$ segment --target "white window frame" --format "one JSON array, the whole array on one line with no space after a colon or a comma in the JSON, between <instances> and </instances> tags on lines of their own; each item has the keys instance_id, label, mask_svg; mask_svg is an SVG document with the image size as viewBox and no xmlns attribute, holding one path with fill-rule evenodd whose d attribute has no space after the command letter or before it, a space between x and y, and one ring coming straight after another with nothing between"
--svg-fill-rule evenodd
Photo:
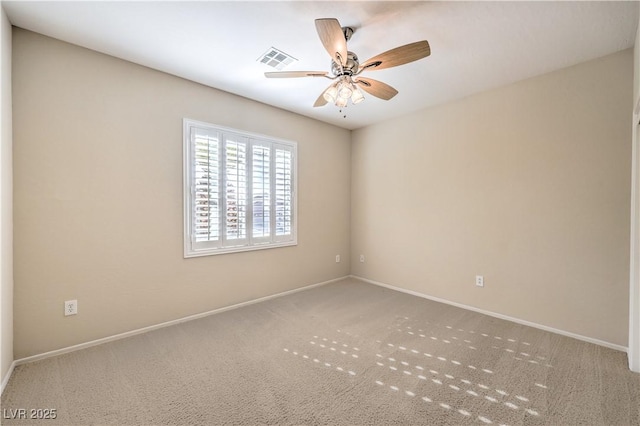
<instances>
[{"instance_id":1,"label":"white window frame","mask_svg":"<svg viewBox=\"0 0 640 426\"><path fill-rule=\"evenodd\" d=\"M187 258L267 249L297 245L297 142L285 140L185 118L183 122L183 178L184 222L184 257ZM223 171L225 162L225 151L222 147L226 142L228 137L238 138L247 143L246 148L247 157L246 238L235 240L227 240L224 220L220 219L219 240L205 243L195 241L194 223L195 219L195 158L192 131L197 128L218 134L218 140L221 145L220 152L220 167ZM253 172L252 163L252 145L269 146L271 152L278 148L291 152L291 215L291 231L289 235L276 235L276 216L277 198L275 194L275 161L270 162L270 198L275 201L270 204L270 237L253 237L253 211L252 176ZM224 206L225 198L223 189L225 180L225 174L222 170L218 175L221 182L218 206ZM274 153L271 158L276 158Z\"/></svg>"}]
</instances>

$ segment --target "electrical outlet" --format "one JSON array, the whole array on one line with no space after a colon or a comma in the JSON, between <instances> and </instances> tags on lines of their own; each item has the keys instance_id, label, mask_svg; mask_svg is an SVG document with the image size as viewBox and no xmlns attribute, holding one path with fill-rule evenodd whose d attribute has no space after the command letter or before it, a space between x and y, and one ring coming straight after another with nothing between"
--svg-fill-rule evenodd
<instances>
[{"instance_id":1,"label":"electrical outlet","mask_svg":"<svg viewBox=\"0 0 640 426\"><path fill-rule=\"evenodd\" d=\"M484 287L484 280L483 276L477 275L476 278L476 286L480 287Z\"/></svg>"},{"instance_id":2,"label":"electrical outlet","mask_svg":"<svg viewBox=\"0 0 640 426\"><path fill-rule=\"evenodd\" d=\"M362 253L359 258L360 262L363 263L365 262L365 257Z\"/></svg>"},{"instance_id":3,"label":"electrical outlet","mask_svg":"<svg viewBox=\"0 0 640 426\"><path fill-rule=\"evenodd\" d=\"M341 258L340 255L336 255L335 259L336 263L340 263L341 262Z\"/></svg>"},{"instance_id":4,"label":"electrical outlet","mask_svg":"<svg viewBox=\"0 0 640 426\"><path fill-rule=\"evenodd\" d=\"M77 300L70 300L64 302L64 314L65 316L76 315L78 312L78 304Z\"/></svg>"}]
</instances>

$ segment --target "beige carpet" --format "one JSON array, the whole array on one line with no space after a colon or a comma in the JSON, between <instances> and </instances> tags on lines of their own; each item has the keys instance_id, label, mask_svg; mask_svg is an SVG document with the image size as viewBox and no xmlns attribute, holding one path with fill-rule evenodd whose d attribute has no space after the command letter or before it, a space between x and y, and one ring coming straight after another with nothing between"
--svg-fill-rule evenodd
<instances>
[{"instance_id":1,"label":"beige carpet","mask_svg":"<svg viewBox=\"0 0 640 426\"><path fill-rule=\"evenodd\" d=\"M136 425L169 424L199 425L240 424L296 425L301 424L401 424L494 424L613 425L640 424L640 375L628 372L626 355L616 351L356 281L348 280L42 361L17 367L2 397L3 418L18 409L57 409L56 420L2 420L2 424L75 425L98 424Z\"/></svg>"}]
</instances>

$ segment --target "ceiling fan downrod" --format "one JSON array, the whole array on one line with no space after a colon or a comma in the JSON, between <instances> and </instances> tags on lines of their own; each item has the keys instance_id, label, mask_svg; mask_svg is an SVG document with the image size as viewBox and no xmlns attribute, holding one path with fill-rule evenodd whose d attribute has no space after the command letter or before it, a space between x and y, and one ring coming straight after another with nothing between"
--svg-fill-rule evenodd
<instances>
[{"instance_id":1,"label":"ceiling fan downrod","mask_svg":"<svg viewBox=\"0 0 640 426\"><path fill-rule=\"evenodd\" d=\"M352 27L342 27L342 31L344 35L346 41L349 41L355 31Z\"/></svg>"}]
</instances>

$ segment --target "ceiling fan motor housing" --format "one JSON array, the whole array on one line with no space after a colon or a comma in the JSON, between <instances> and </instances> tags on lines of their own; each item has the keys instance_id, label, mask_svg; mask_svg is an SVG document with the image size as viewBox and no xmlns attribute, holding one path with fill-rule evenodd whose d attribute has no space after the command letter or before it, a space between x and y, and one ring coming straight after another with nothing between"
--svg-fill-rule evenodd
<instances>
[{"instance_id":1,"label":"ceiling fan motor housing","mask_svg":"<svg viewBox=\"0 0 640 426\"><path fill-rule=\"evenodd\" d=\"M358 70L359 66L359 62L358 58L356 54L348 50L347 55L347 60L345 66L341 66L334 60L332 60L331 65L331 71L334 76L348 75L351 76L355 74Z\"/></svg>"}]
</instances>

